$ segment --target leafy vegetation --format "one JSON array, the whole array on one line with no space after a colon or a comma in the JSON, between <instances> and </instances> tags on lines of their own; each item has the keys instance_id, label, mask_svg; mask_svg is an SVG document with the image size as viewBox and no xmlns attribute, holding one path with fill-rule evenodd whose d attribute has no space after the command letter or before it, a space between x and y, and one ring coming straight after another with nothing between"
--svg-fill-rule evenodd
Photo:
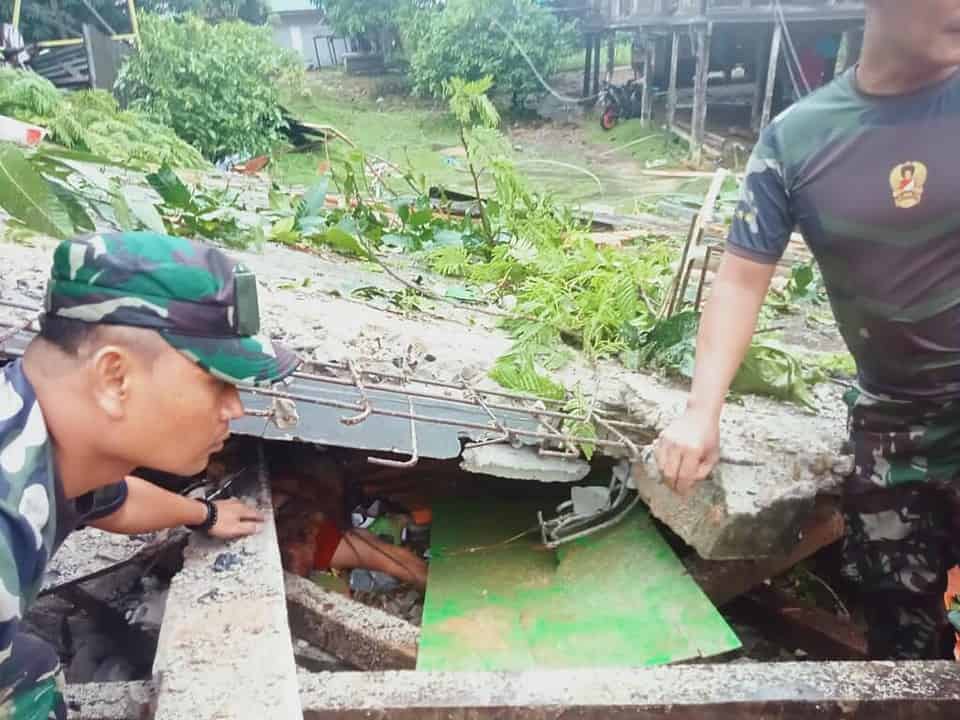
<instances>
[{"instance_id":1,"label":"leafy vegetation","mask_svg":"<svg viewBox=\"0 0 960 720\"><path fill-rule=\"evenodd\" d=\"M495 92L508 94L514 107L520 107L528 96L542 92L542 87L521 51L525 51L534 67L546 78L555 72L564 53L572 44L572 31L547 10L532 0L449 0L416 11L414 18L404 26L404 39L410 62L410 72L416 93L437 98L444 96L447 83L455 76L471 82L489 76L496 79Z\"/></svg>"},{"instance_id":2,"label":"leafy vegetation","mask_svg":"<svg viewBox=\"0 0 960 720\"><path fill-rule=\"evenodd\" d=\"M72 150L88 152L116 163L128 166L165 163L177 167L200 168L208 165L197 150L176 135L174 131L149 119L145 114L134 111L121 111L116 101L109 93L98 90L63 93L44 78L32 72L0 66L0 114L48 128L50 139Z\"/></svg>"},{"instance_id":3,"label":"leafy vegetation","mask_svg":"<svg viewBox=\"0 0 960 720\"><path fill-rule=\"evenodd\" d=\"M280 139L284 121L280 106L280 89L284 83L296 83L302 79L302 64L292 53L276 47L268 29L237 21L213 25L193 16L177 17L145 15L141 17L142 46L139 52L128 59L118 76L117 89L133 108L147 114L156 121L174 129L179 136L199 149L207 159L217 160L237 153L246 157L268 152Z\"/></svg>"}]
</instances>

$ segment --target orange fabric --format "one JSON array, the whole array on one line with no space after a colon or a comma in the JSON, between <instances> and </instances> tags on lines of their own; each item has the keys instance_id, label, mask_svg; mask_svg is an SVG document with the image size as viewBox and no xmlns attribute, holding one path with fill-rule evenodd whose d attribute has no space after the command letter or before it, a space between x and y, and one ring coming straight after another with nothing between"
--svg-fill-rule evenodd
<instances>
[{"instance_id":1,"label":"orange fabric","mask_svg":"<svg viewBox=\"0 0 960 720\"><path fill-rule=\"evenodd\" d=\"M325 518L316 530L316 535L314 561L314 569L321 570L325 570L329 569L334 555L344 535L335 524Z\"/></svg>"}]
</instances>

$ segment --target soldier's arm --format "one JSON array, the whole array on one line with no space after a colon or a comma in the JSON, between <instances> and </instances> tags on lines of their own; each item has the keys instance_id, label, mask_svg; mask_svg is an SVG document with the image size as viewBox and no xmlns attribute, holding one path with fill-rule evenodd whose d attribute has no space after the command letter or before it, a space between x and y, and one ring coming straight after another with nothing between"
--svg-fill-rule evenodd
<instances>
[{"instance_id":1,"label":"soldier's arm","mask_svg":"<svg viewBox=\"0 0 960 720\"><path fill-rule=\"evenodd\" d=\"M701 324L696 353L695 374L686 412L663 432L655 446L657 462L668 484L683 495L712 472L720 456L719 425L724 399L749 347L761 307L777 264L787 246L794 224L787 187L772 125L764 134L751 156L723 261L713 286Z\"/></svg>"},{"instance_id":2,"label":"soldier's arm","mask_svg":"<svg viewBox=\"0 0 960 720\"><path fill-rule=\"evenodd\" d=\"M163 489L141 478L131 476L126 478L126 500L113 512L90 523L94 527L109 532L121 534L137 534L188 525L199 525L207 518L207 509L203 503ZM218 501L218 521L210 533L216 537L229 538L252 534L258 530L263 518L258 511L237 500Z\"/></svg>"}]
</instances>

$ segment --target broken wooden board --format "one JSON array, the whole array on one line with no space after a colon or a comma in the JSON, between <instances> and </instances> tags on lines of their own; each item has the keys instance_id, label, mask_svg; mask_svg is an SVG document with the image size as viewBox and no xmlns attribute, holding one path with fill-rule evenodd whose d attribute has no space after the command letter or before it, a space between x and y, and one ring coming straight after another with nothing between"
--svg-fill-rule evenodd
<instances>
[{"instance_id":1,"label":"broken wooden board","mask_svg":"<svg viewBox=\"0 0 960 720\"><path fill-rule=\"evenodd\" d=\"M736 636L692 579L644 512L637 510L618 526L563 547L555 553L544 548L534 533L508 545L502 542L529 528L545 503L525 501L485 501L435 506L430 569L417 670L476 671L515 671L533 669L621 668L650 666L729 652L741 646Z\"/></svg>"}]
</instances>

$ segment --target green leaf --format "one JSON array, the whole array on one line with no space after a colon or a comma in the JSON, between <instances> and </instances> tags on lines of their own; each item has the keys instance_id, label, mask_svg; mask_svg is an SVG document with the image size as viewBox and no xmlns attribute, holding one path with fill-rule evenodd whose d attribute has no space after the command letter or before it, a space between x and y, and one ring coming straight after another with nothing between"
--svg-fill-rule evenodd
<instances>
[{"instance_id":1,"label":"green leaf","mask_svg":"<svg viewBox=\"0 0 960 720\"><path fill-rule=\"evenodd\" d=\"M752 345L732 384L731 388L734 392L767 395L780 400L798 403L812 409L816 408L813 398L810 392L806 370L800 361L780 346L767 342Z\"/></svg>"},{"instance_id":2,"label":"green leaf","mask_svg":"<svg viewBox=\"0 0 960 720\"><path fill-rule=\"evenodd\" d=\"M468 302L480 302L480 297L474 289L463 286L452 286L447 289L445 293L445 297Z\"/></svg>"},{"instance_id":3,"label":"green leaf","mask_svg":"<svg viewBox=\"0 0 960 720\"><path fill-rule=\"evenodd\" d=\"M399 248L404 250L408 250L415 247L415 241L408 236L394 233L383 234L381 238L381 244L387 247Z\"/></svg>"},{"instance_id":4,"label":"green leaf","mask_svg":"<svg viewBox=\"0 0 960 720\"><path fill-rule=\"evenodd\" d=\"M155 205L147 199L140 197L136 197L129 188L124 188L124 196L127 206L135 219L138 221L140 225L148 230L159 233L167 232L162 218Z\"/></svg>"},{"instance_id":5,"label":"green leaf","mask_svg":"<svg viewBox=\"0 0 960 720\"><path fill-rule=\"evenodd\" d=\"M164 165L155 173L149 174L145 177L149 183L158 193L166 205L172 208L183 210L189 210L194 208L192 193L168 165Z\"/></svg>"},{"instance_id":6,"label":"green leaf","mask_svg":"<svg viewBox=\"0 0 960 720\"><path fill-rule=\"evenodd\" d=\"M290 245L298 243L301 238L300 233L295 230L295 219L291 217L279 219L271 228L268 236L271 241L283 244Z\"/></svg>"},{"instance_id":7,"label":"green leaf","mask_svg":"<svg viewBox=\"0 0 960 720\"><path fill-rule=\"evenodd\" d=\"M68 238L75 230L68 210L58 198L45 179L29 164L21 151L11 144L0 143L0 206L13 217L30 229L58 238Z\"/></svg>"},{"instance_id":8,"label":"green leaf","mask_svg":"<svg viewBox=\"0 0 960 720\"><path fill-rule=\"evenodd\" d=\"M504 388L529 394L539 397L558 400L563 399L566 394L565 388L537 371L532 358L527 356L507 355L500 358L489 372L489 376Z\"/></svg>"},{"instance_id":9,"label":"green leaf","mask_svg":"<svg viewBox=\"0 0 960 720\"><path fill-rule=\"evenodd\" d=\"M350 255L362 257L368 257L369 253L356 236L338 226L328 229L322 237L323 242L339 252Z\"/></svg>"},{"instance_id":10,"label":"green leaf","mask_svg":"<svg viewBox=\"0 0 960 720\"><path fill-rule=\"evenodd\" d=\"M113 194L112 201L112 206L116 220L121 230L125 231L129 231L137 229L136 223L132 212L123 193L118 193Z\"/></svg>"},{"instance_id":11,"label":"green leaf","mask_svg":"<svg viewBox=\"0 0 960 720\"><path fill-rule=\"evenodd\" d=\"M330 180L330 175L324 175L305 195L298 207L297 212L297 217L298 221L308 218L314 218L322 214L325 209L325 203Z\"/></svg>"},{"instance_id":12,"label":"green leaf","mask_svg":"<svg viewBox=\"0 0 960 720\"><path fill-rule=\"evenodd\" d=\"M69 216L75 232L94 232L96 228L94 224L81 201L81 197L72 190L56 181L47 179L48 183L53 192L67 210Z\"/></svg>"},{"instance_id":13,"label":"green leaf","mask_svg":"<svg viewBox=\"0 0 960 720\"><path fill-rule=\"evenodd\" d=\"M463 233L459 231L447 229L442 229L434 232L433 242L435 246L442 247L449 247L447 246L459 247L463 247Z\"/></svg>"}]
</instances>

